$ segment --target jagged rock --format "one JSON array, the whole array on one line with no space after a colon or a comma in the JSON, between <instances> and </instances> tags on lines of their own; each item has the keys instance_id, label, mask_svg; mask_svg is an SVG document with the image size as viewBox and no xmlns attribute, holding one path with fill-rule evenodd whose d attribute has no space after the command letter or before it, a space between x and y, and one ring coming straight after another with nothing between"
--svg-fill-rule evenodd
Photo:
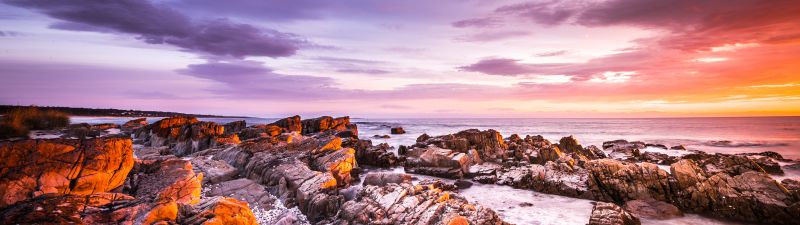
<instances>
[{"instance_id":1,"label":"jagged rock","mask_svg":"<svg viewBox=\"0 0 800 225\"><path fill-rule=\"evenodd\" d=\"M355 224L461 224L494 225L505 224L493 210L476 205L469 204L463 197L456 194L427 186L416 186L406 183L400 184L390 184L383 186L367 186L363 188L356 199L343 203L341 214L331 223L336 224L347 222Z\"/></svg>"},{"instance_id":2,"label":"jagged rock","mask_svg":"<svg viewBox=\"0 0 800 225\"><path fill-rule=\"evenodd\" d=\"M752 222L775 224L795 224L800 223L800 219L795 215L800 215L799 201L781 185L762 172L749 171L732 177L727 172L712 173L704 172L690 160L686 159L672 165L671 170L675 174L677 190L676 194L679 200L677 202L680 207L690 212L704 213L717 217L734 219Z\"/></svg>"},{"instance_id":3,"label":"jagged rock","mask_svg":"<svg viewBox=\"0 0 800 225\"><path fill-rule=\"evenodd\" d=\"M376 146L373 146L371 141L367 140L361 140L356 147L356 158L358 163L361 164L387 168L396 166L399 161L397 157L394 153L390 151L392 147L385 143L382 143Z\"/></svg>"},{"instance_id":4,"label":"jagged rock","mask_svg":"<svg viewBox=\"0 0 800 225\"><path fill-rule=\"evenodd\" d=\"M468 172L473 160L467 155L467 154L448 149L439 148L434 146L430 146L423 149L418 149L419 154L418 157L407 158L405 165L406 172L413 173L424 174L434 176L449 178L461 178L464 174Z\"/></svg>"},{"instance_id":5,"label":"jagged rock","mask_svg":"<svg viewBox=\"0 0 800 225\"><path fill-rule=\"evenodd\" d=\"M669 148L672 150L686 150L686 148L682 145L676 145L678 146L673 146Z\"/></svg>"},{"instance_id":6,"label":"jagged rock","mask_svg":"<svg viewBox=\"0 0 800 225\"><path fill-rule=\"evenodd\" d=\"M246 122L245 120L241 120L239 121L230 122L225 124L224 125L224 131L226 135L237 133L246 128L247 127Z\"/></svg>"},{"instance_id":7,"label":"jagged rock","mask_svg":"<svg viewBox=\"0 0 800 225\"><path fill-rule=\"evenodd\" d=\"M138 118L129 121L122 125L122 129L128 130L131 131L145 126L148 125L146 118Z\"/></svg>"},{"instance_id":8,"label":"jagged rock","mask_svg":"<svg viewBox=\"0 0 800 225\"><path fill-rule=\"evenodd\" d=\"M406 133L404 129L401 127L394 127L392 128L391 129L391 134L404 134Z\"/></svg>"},{"instance_id":9,"label":"jagged rock","mask_svg":"<svg viewBox=\"0 0 800 225\"><path fill-rule=\"evenodd\" d=\"M258 138L275 137L283 133L284 129L276 125L271 124L267 125L257 125L249 128L245 128L238 132L239 137L244 140Z\"/></svg>"},{"instance_id":10,"label":"jagged rock","mask_svg":"<svg viewBox=\"0 0 800 225\"><path fill-rule=\"evenodd\" d=\"M300 116L296 115L295 116L284 118L272 123L272 125L276 125L276 126L280 127L289 132L297 132L299 133L303 131L303 124L302 124Z\"/></svg>"},{"instance_id":11,"label":"jagged rock","mask_svg":"<svg viewBox=\"0 0 800 225\"><path fill-rule=\"evenodd\" d=\"M632 163L625 163L611 159L600 159L587 162L585 166L593 178L593 180L605 194L608 194L610 198L619 203L624 203L625 201L639 199L648 199L650 198L662 201L670 201L672 190L669 184L668 179L669 174L665 171L659 169L657 165L649 163L634 164Z\"/></svg>"},{"instance_id":12,"label":"jagged rock","mask_svg":"<svg viewBox=\"0 0 800 225\"><path fill-rule=\"evenodd\" d=\"M411 176L407 174L397 173L381 172L376 173L370 173L365 176L364 180L363 185L367 185L384 186L391 183L409 183L411 180Z\"/></svg>"},{"instance_id":13,"label":"jagged rock","mask_svg":"<svg viewBox=\"0 0 800 225\"><path fill-rule=\"evenodd\" d=\"M641 223L639 219L631 214L620 207L612 203L598 202L593 207L589 223L589 225L640 225Z\"/></svg>"},{"instance_id":14,"label":"jagged rock","mask_svg":"<svg viewBox=\"0 0 800 225\"><path fill-rule=\"evenodd\" d=\"M126 183L126 193L130 193L138 199L151 199L155 201L173 201L177 203L190 204L195 204L199 202L201 191L201 184L203 177L203 173L197 174L193 171L190 161L178 159L170 159L163 161L158 161L146 164L137 164L137 167L131 172Z\"/></svg>"},{"instance_id":15,"label":"jagged rock","mask_svg":"<svg viewBox=\"0 0 800 225\"><path fill-rule=\"evenodd\" d=\"M431 138L428 134L424 133L423 134L419 136L416 140L417 143L424 142Z\"/></svg>"},{"instance_id":16,"label":"jagged rock","mask_svg":"<svg viewBox=\"0 0 800 225\"><path fill-rule=\"evenodd\" d=\"M355 150L351 148L341 148L341 149L329 151L328 153L314 159L311 163L311 167L316 170L329 172L337 179L337 183L341 186L349 185L352 179L351 176L351 172L357 165L355 155Z\"/></svg>"},{"instance_id":17,"label":"jagged rock","mask_svg":"<svg viewBox=\"0 0 800 225\"><path fill-rule=\"evenodd\" d=\"M578 143L577 139L573 136L567 136L569 137L564 137L560 139L558 147L565 153L576 153L591 160L594 159L605 158L605 154L596 147L592 146L585 148Z\"/></svg>"},{"instance_id":18,"label":"jagged rock","mask_svg":"<svg viewBox=\"0 0 800 225\"><path fill-rule=\"evenodd\" d=\"M603 142L603 149L607 151L609 150L613 152L609 154L609 157L614 158L620 159L633 158L639 157L640 153L640 149L646 148L644 142L629 142L625 140L616 140L614 141Z\"/></svg>"},{"instance_id":19,"label":"jagged rock","mask_svg":"<svg viewBox=\"0 0 800 225\"><path fill-rule=\"evenodd\" d=\"M340 131L351 130L356 130L355 135L357 135L357 129L355 124L350 123L349 117L345 117L333 118L329 116L324 116L318 118L302 120L302 134L306 135L314 133L324 132L330 130Z\"/></svg>"},{"instance_id":20,"label":"jagged rock","mask_svg":"<svg viewBox=\"0 0 800 225\"><path fill-rule=\"evenodd\" d=\"M95 224L92 222L102 222L98 215L92 215L103 207L110 205L114 202L128 201L133 200L133 197L123 194L106 192L87 195L64 195L52 193L42 195L16 203L8 207L0 208L0 215L3 219L2 224ZM81 214L89 214L87 217Z\"/></svg>"},{"instance_id":21,"label":"jagged rock","mask_svg":"<svg viewBox=\"0 0 800 225\"><path fill-rule=\"evenodd\" d=\"M655 152L645 152L640 154L639 159L641 161L646 162L663 165L669 165L676 162L679 159L676 157L667 155L667 154Z\"/></svg>"},{"instance_id":22,"label":"jagged rock","mask_svg":"<svg viewBox=\"0 0 800 225\"><path fill-rule=\"evenodd\" d=\"M790 195L794 196L795 199L800 200L800 181L799 181L795 179L785 179L781 181L781 185L786 188L786 189Z\"/></svg>"},{"instance_id":23,"label":"jagged rock","mask_svg":"<svg viewBox=\"0 0 800 225\"><path fill-rule=\"evenodd\" d=\"M266 187L246 178L242 178L234 180L226 181L221 183L209 185L208 189L205 193L206 196L219 196L230 197L247 202L251 205L262 207L262 208L273 204L277 199L267 191Z\"/></svg>"},{"instance_id":24,"label":"jagged rock","mask_svg":"<svg viewBox=\"0 0 800 225\"><path fill-rule=\"evenodd\" d=\"M718 153L714 154L708 154L701 152L699 153L684 155L682 159L691 159L707 173L710 174L721 173L725 173L731 176L735 176L750 171L756 171L761 172L763 169L757 163L746 156L738 155L731 155Z\"/></svg>"},{"instance_id":25,"label":"jagged rock","mask_svg":"<svg viewBox=\"0 0 800 225\"><path fill-rule=\"evenodd\" d=\"M773 158L764 156L765 157L760 157L753 159L752 160L766 172L770 174L779 175L784 175L784 172L781 167L779 163L774 159Z\"/></svg>"},{"instance_id":26,"label":"jagged rock","mask_svg":"<svg viewBox=\"0 0 800 225\"><path fill-rule=\"evenodd\" d=\"M53 193L79 195L87 195L95 193L108 192L122 186L128 173L132 169L134 162L131 138L95 138L83 140L55 139L41 140L28 140L0 142L0 198L0 208L5 207L11 204L44 194Z\"/></svg>"},{"instance_id":27,"label":"jagged rock","mask_svg":"<svg viewBox=\"0 0 800 225\"><path fill-rule=\"evenodd\" d=\"M210 157L196 157L191 160L192 167L196 174L202 173L204 178L203 183L204 185L211 184L216 184L221 182L230 180L237 176L238 172L234 167L230 165L226 162L221 160L215 160Z\"/></svg>"},{"instance_id":28,"label":"jagged rock","mask_svg":"<svg viewBox=\"0 0 800 225\"><path fill-rule=\"evenodd\" d=\"M242 225L259 225L255 217L249 208L247 203L232 198L224 197L214 197L203 200L200 204L192 206L183 206L181 210L186 215L182 215L183 218L180 219L181 224L200 225L198 224L211 225L225 225L229 224Z\"/></svg>"},{"instance_id":29,"label":"jagged rock","mask_svg":"<svg viewBox=\"0 0 800 225\"><path fill-rule=\"evenodd\" d=\"M624 209L636 216L642 218L662 220L675 218L683 216L683 213L675 206L666 202L649 199L644 200L635 200L629 201L624 204Z\"/></svg>"},{"instance_id":30,"label":"jagged rock","mask_svg":"<svg viewBox=\"0 0 800 225\"><path fill-rule=\"evenodd\" d=\"M450 149L458 152L465 153L470 149L475 149L480 154L480 158L484 160L490 160L495 161L502 160L505 156L505 151L508 147L499 132L492 130L481 131L477 129L463 130L455 134L433 137L428 137L426 133L419 137L417 145L434 145L440 148Z\"/></svg>"},{"instance_id":31,"label":"jagged rock","mask_svg":"<svg viewBox=\"0 0 800 225\"><path fill-rule=\"evenodd\" d=\"M134 149L134 154L137 159L147 162L177 158L174 154L173 156L168 146L154 147L150 147L144 146L140 147Z\"/></svg>"},{"instance_id":32,"label":"jagged rock","mask_svg":"<svg viewBox=\"0 0 800 225\"><path fill-rule=\"evenodd\" d=\"M565 163L548 162L544 166L540 165L532 165L530 169L531 173L531 180L527 188L540 192L587 199L602 199L602 197L596 196L595 190L590 187L591 182L591 178L588 171L579 167L571 167Z\"/></svg>"}]
</instances>

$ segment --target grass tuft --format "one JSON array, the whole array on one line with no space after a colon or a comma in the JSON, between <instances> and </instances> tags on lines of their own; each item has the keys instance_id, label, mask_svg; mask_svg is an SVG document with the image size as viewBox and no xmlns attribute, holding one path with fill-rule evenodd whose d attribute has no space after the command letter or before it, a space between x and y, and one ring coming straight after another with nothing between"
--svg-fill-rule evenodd
<instances>
[{"instance_id":1,"label":"grass tuft","mask_svg":"<svg viewBox=\"0 0 800 225\"><path fill-rule=\"evenodd\" d=\"M61 128L68 126L70 123L69 116L65 113L53 110L41 110L34 106L29 107L21 107L11 110L8 114L4 115L0 119L0 139L19 137L27 137L30 130L49 130Z\"/></svg>"}]
</instances>

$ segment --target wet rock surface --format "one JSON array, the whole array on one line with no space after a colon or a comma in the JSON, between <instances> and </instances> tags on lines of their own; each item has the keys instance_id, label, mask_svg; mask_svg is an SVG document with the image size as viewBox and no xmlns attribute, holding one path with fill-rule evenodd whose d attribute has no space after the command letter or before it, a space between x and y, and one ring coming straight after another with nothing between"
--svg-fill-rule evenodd
<instances>
[{"instance_id":1,"label":"wet rock surface","mask_svg":"<svg viewBox=\"0 0 800 225\"><path fill-rule=\"evenodd\" d=\"M640 225L641 223L639 219L615 204L609 203L599 202L593 207L589 223L587 224L594 225Z\"/></svg>"}]
</instances>

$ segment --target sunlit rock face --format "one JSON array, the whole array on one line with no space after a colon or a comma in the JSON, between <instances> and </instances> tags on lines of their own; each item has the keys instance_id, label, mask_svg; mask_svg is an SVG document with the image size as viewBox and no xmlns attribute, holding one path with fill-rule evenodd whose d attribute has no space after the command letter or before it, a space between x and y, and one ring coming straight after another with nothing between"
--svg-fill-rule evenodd
<instances>
[{"instance_id":1,"label":"sunlit rock face","mask_svg":"<svg viewBox=\"0 0 800 225\"><path fill-rule=\"evenodd\" d=\"M133 168L134 162L131 139L127 138L97 138L84 140L64 139L30 140L7 142L0 142L0 166L0 208L4 207L19 201L50 193L81 195L108 192L122 186L129 171Z\"/></svg>"},{"instance_id":2,"label":"sunlit rock face","mask_svg":"<svg viewBox=\"0 0 800 225\"><path fill-rule=\"evenodd\" d=\"M201 122L193 117L170 117L139 128L134 131L134 137L140 142L149 147L155 147L168 146L172 155L182 156L207 149L219 146L240 144L240 140L236 132L230 131L226 131L226 127L230 129L241 130L244 123L234 123L226 125L220 125L213 122Z\"/></svg>"}]
</instances>

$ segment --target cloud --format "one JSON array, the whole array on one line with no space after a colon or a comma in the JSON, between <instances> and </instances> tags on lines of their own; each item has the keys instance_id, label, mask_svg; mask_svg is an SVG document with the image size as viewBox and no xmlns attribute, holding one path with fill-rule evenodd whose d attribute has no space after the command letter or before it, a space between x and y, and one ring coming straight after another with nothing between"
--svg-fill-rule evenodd
<instances>
[{"instance_id":1,"label":"cloud","mask_svg":"<svg viewBox=\"0 0 800 225\"><path fill-rule=\"evenodd\" d=\"M469 65L458 67L460 70L472 72L478 72L490 75L497 75L512 76L530 74L538 73L547 75L560 74L558 73L550 73L546 71L557 71L558 68L563 68L572 64L560 63L538 64L530 64L520 63L519 60L504 58L486 58L488 59L483 59L475 63Z\"/></svg>"},{"instance_id":2,"label":"cloud","mask_svg":"<svg viewBox=\"0 0 800 225\"><path fill-rule=\"evenodd\" d=\"M560 50L562 51L557 51L543 52L535 54L536 56L543 57L548 57L559 56L564 55L568 53L568 51L564 50Z\"/></svg>"},{"instance_id":3,"label":"cloud","mask_svg":"<svg viewBox=\"0 0 800 225\"><path fill-rule=\"evenodd\" d=\"M307 42L296 35L281 32L274 30L257 28L251 25L235 23L226 19L206 20L198 22L193 21L184 14L162 5L155 5L145 0L97 1L87 0L65 1L34 0L5 0L9 4L35 10L62 21L50 26L57 29L105 32L111 31L136 35L138 39L151 44L168 44L179 47L191 52L221 56L228 56L240 58L248 56L257 56L280 57L292 55Z\"/></svg>"},{"instance_id":4,"label":"cloud","mask_svg":"<svg viewBox=\"0 0 800 225\"><path fill-rule=\"evenodd\" d=\"M498 31L494 32L480 32L476 34L464 35L454 38L459 41L474 42L484 42L500 40L530 35L532 32L524 31Z\"/></svg>"},{"instance_id":5,"label":"cloud","mask_svg":"<svg viewBox=\"0 0 800 225\"><path fill-rule=\"evenodd\" d=\"M350 73L369 74L373 75L382 74L386 74L391 72L389 71L377 69L340 69L336 71L338 72L345 73Z\"/></svg>"},{"instance_id":6,"label":"cloud","mask_svg":"<svg viewBox=\"0 0 800 225\"><path fill-rule=\"evenodd\" d=\"M490 27L495 27L499 25L500 25L500 21L496 18L492 17L483 17L485 18L481 18L467 19L454 22L451 25L458 28L475 27L483 28Z\"/></svg>"},{"instance_id":7,"label":"cloud","mask_svg":"<svg viewBox=\"0 0 800 225\"><path fill-rule=\"evenodd\" d=\"M513 15L531 20L537 23L547 25L557 25L562 23L577 13L579 9L577 6L567 3L552 1L545 2L532 2L522 3L504 6L496 9L494 13L499 14Z\"/></svg>"},{"instance_id":8,"label":"cloud","mask_svg":"<svg viewBox=\"0 0 800 225\"><path fill-rule=\"evenodd\" d=\"M19 34L19 33L12 31L4 31L0 30L0 37L9 37L18 36Z\"/></svg>"}]
</instances>

